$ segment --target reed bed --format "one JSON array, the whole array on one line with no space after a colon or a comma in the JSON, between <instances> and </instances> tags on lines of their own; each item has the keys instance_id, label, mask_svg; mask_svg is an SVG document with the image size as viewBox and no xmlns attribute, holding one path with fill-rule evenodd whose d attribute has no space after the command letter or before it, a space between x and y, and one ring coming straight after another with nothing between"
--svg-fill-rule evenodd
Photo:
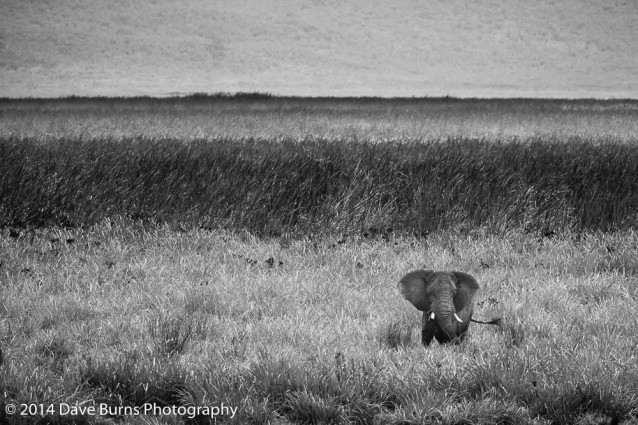
<instances>
[{"instance_id":1,"label":"reed bed","mask_svg":"<svg viewBox=\"0 0 638 425\"><path fill-rule=\"evenodd\" d=\"M284 234L346 234L376 230L418 235L441 229L471 230L481 228L500 233L515 228L544 232L627 229L638 225L638 146L611 139L603 140L574 137L567 140L544 138L499 142L451 137L443 141L398 140L381 143L318 139L289 139L272 140L219 138L201 140L151 139L143 137L120 140L106 138L60 139L44 142L27 138L8 137L0 140L0 226L7 227L92 225L114 216L199 228L243 229L263 236Z\"/></svg>"}]
</instances>

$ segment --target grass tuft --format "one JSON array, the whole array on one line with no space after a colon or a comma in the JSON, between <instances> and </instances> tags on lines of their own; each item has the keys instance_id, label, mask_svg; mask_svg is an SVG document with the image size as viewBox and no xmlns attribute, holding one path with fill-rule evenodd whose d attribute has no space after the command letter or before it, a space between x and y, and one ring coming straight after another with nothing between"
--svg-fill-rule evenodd
<instances>
[{"instance_id":1,"label":"grass tuft","mask_svg":"<svg viewBox=\"0 0 638 425\"><path fill-rule=\"evenodd\" d=\"M95 359L88 356L80 371L80 380L85 386L100 391L95 399L117 406L141 406L145 403L156 403L160 405L177 405L181 403L184 393L188 387L188 374L186 370L173 360L164 360L146 357L134 352L120 355L112 359Z\"/></svg>"},{"instance_id":2,"label":"grass tuft","mask_svg":"<svg viewBox=\"0 0 638 425\"><path fill-rule=\"evenodd\" d=\"M525 339L526 334L525 329L520 323L510 323L504 322L506 323L499 326L499 332L503 335L503 344L507 347L511 348L514 347L518 347L522 345Z\"/></svg>"},{"instance_id":3,"label":"grass tuft","mask_svg":"<svg viewBox=\"0 0 638 425\"><path fill-rule=\"evenodd\" d=\"M295 423L307 423L338 424L344 422L342 408L330 399L325 399L315 394L304 391L295 391L290 393L286 396L285 411L289 412L286 416Z\"/></svg>"},{"instance_id":4,"label":"grass tuft","mask_svg":"<svg viewBox=\"0 0 638 425\"><path fill-rule=\"evenodd\" d=\"M415 342L412 335L413 331L411 324L406 320L402 320L396 321L387 324L380 329L378 336L381 347L386 347L392 349L406 348L414 346Z\"/></svg>"},{"instance_id":5,"label":"grass tuft","mask_svg":"<svg viewBox=\"0 0 638 425\"><path fill-rule=\"evenodd\" d=\"M47 340L42 340L38 341L35 347L35 353L39 356L39 361L36 362L36 365L47 365L54 371L61 373L64 369L64 362L74 353L74 345L65 338L58 336Z\"/></svg>"},{"instance_id":6,"label":"grass tuft","mask_svg":"<svg viewBox=\"0 0 638 425\"><path fill-rule=\"evenodd\" d=\"M155 346L155 351L158 355L170 357L184 353L188 344L194 336L206 337L207 331L207 318L201 315L188 317L173 315L163 315L161 314L148 322L147 327L147 331Z\"/></svg>"}]
</instances>

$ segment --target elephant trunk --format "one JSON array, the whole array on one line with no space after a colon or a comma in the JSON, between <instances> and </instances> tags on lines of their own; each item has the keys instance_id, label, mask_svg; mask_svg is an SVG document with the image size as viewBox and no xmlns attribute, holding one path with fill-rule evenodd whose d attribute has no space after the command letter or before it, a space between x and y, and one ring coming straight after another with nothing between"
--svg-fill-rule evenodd
<instances>
[{"instance_id":1,"label":"elephant trunk","mask_svg":"<svg viewBox=\"0 0 638 425\"><path fill-rule=\"evenodd\" d=\"M451 341L457 337L457 328L454 323L456 320L454 316L456 312L453 302L452 297L448 295L443 295L439 297L438 302L433 305L433 311L440 327L446 336Z\"/></svg>"}]
</instances>

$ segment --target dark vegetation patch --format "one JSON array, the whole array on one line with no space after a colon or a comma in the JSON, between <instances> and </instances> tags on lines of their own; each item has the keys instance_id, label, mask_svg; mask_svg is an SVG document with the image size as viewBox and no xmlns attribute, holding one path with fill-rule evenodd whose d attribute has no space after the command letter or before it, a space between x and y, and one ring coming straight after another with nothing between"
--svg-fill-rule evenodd
<instances>
[{"instance_id":1,"label":"dark vegetation patch","mask_svg":"<svg viewBox=\"0 0 638 425\"><path fill-rule=\"evenodd\" d=\"M471 229L485 226L495 232L517 227L544 233L565 230L610 230L638 225L638 147L622 142L585 140L575 137L569 140L541 139L498 143L475 139L451 138L442 142L400 141L379 143L332 140L235 140L226 138L187 141L171 139L156 140L142 137L117 141L108 138L42 141L11 137L0 140L0 226L13 228L49 226L73 227L93 224L117 215L149 222L185 223L190 227L245 229L263 236L278 236L284 233L368 233L411 233L417 235L443 228Z\"/></svg>"},{"instance_id":2,"label":"dark vegetation patch","mask_svg":"<svg viewBox=\"0 0 638 425\"><path fill-rule=\"evenodd\" d=\"M87 357L85 364L81 367L79 380L86 388L98 391L95 400L101 402L107 402L114 405L141 406L145 403L157 403L161 405L179 404L185 391L188 387L188 371L177 363L175 359L150 359L137 352L130 352L113 359L95 359Z\"/></svg>"}]
</instances>

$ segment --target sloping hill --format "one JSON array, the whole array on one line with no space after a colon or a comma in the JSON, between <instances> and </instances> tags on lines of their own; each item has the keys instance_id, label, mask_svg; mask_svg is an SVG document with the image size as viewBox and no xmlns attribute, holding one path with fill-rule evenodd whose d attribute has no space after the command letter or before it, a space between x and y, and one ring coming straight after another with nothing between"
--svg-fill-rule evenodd
<instances>
[{"instance_id":1,"label":"sloping hill","mask_svg":"<svg viewBox=\"0 0 638 425\"><path fill-rule=\"evenodd\" d=\"M465 1L459 0L422 2L417 0L383 1L259 0L174 2L170 0L137 1L63 0L36 1L4 0L0 3L0 96L119 95L166 95L176 93L234 91L259 91L293 95L351 95L414 96L435 95L488 96L638 97L638 2L631 0L608 2L577 0L528 2L523 0L503 2L496 0Z\"/></svg>"}]
</instances>

